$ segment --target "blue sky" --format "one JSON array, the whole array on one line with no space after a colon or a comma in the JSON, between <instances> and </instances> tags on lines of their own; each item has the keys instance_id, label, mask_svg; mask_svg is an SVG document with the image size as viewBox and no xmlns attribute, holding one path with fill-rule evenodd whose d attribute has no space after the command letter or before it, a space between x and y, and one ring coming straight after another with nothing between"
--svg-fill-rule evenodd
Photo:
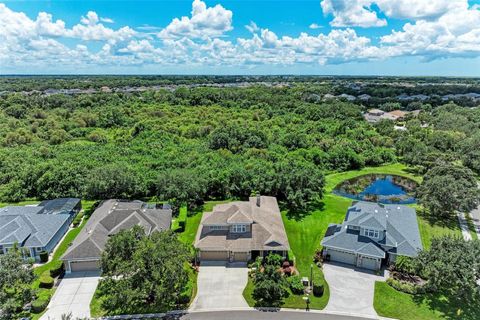
<instances>
[{"instance_id":1,"label":"blue sky","mask_svg":"<svg viewBox=\"0 0 480 320\"><path fill-rule=\"evenodd\" d=\"M454 0L363 0L267 1L233 0L226 1L174 0L161 1L0 1L0 74L116 73L121 74L299 74L385 75L480 76L480 1Z\"/></svg>"}]
</instances>

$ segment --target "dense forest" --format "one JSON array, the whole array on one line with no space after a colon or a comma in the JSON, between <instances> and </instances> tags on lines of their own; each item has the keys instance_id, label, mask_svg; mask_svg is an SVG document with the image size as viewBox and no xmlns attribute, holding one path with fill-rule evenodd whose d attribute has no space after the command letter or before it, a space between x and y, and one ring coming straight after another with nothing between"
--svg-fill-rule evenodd
<instances>
[{"instance_id":1,"label":"dense forest","mask_svg":"<svg viewBox=\"0 0 480 320\"><path fill-rule=\"evenodd\" d=\"M480 111L474 99L467 104L438 101L434 104L416 101L405 102L377 100L376 105L385 109L421 110L419 117L405 120L406 130L396 130L391 120L371 125L361 117L372 103L337 99L316 99L327 94L339 94L338 89L345 80L332 79L288 80L288 85L276 86L251 83L248 87L196 87L180 86L173 89L153 89L140 92L103 92L69 95L64 94L16 93L18 83L24 84L22 90L72 87L83 88L85 83L82 79L21 77L1 79L1 86L5 91L0 97L0 201L16 201L28 198L51 198L63 196L74 196L96 199L115 197L124 198L150 198L195 202L207 199L236 197L243 198L257 192L277 196L292 208L301 208L322 195L323 177L326 172L348 170L398 161L405 162L421 172L440 161L461 164L480 174ZM452 85L427 84L418 87L430 90L432 86L442 92L450 92L452 87L469 89L454 92L480 92L477 82L467 79L455 84L455 79L447 79ZM200 77L196 80L188 77L150 78L135 77L143 86L150 81L181 84L196 81L218 82L218 78ZM126 85L129 77L106 77L97 85ZM396 93L403 92L400 87L389 86ZM233 77L222 81L244 81ZM287 81L279 77L268 81Z\"/></svg>"}]
</instances>

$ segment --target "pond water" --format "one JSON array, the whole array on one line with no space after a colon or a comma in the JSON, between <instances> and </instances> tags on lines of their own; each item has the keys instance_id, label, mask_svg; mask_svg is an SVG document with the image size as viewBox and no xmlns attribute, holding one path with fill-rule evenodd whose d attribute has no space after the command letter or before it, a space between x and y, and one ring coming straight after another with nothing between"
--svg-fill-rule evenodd
<instances>
[{"instance_id":1,"label":"pond water","mask_svg":"<svg viewBox=\"0 0 480 320\"><path fill-rule=\"evenodd\" d=\"M338 195L357 200L376 202L388 204L406 204L417 203L414 194L417 183L410 179L400 176L390 175L368 174L344 181L338 185L336 187L333 192Z\"/></svg>"}]
</instances>

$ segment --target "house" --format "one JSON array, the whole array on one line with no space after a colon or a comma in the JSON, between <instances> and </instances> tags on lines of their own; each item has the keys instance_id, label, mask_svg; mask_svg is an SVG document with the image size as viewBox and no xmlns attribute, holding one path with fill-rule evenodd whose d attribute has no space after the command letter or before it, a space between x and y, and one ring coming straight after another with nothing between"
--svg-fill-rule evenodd
<instances>
[{"instance_id":1,"label":"house","mask_svg":"<svg viewBox=\"0 0 480 320\"><path fill-rule=\"evenodd\" d=\"M398 255L415 257L422 247L415 209L407 206L381 204L360 201L355 203L348 209L344 222L340 224L330 224L321 243L324 249L323 254L327 260L350 264L362 268L374 270L380 269L382 264L394 262Z\"/></svg>"},{"instance_id":2,"label":"house","mask_svg":"<svg viewBox=\"0 0 480 320\"><path fill-rule=\"evenodd\" d=\"M211 212L204 212L197 233L194 246L199 250L198 256L201 261L212 260L228 261L232 262L239 261L245 262L260 256L265 256L271 253L276 253L286 258L290 247L278 205L275 197L259 196L251 198L247 201L238 201L216 205Z\"/></svg>"},{"instance_id":3,"label":"house","mask_svg":"<svg viewBox=\"0 0 480 320\"><path fill-rule=\"evenodd\" d=\"M129 229L136 225L142 226L145 230L147 234L157 231L162 231L170 229L172 215L172 211L168 205L158 208L157 205L148 204L140 201L107 200L102 203L93 213L79 234L61 258L65 264L65 269L67 273L78 271L100 271L99 262L109 236L113 235L124 229Z\"/></svg>"},{"instance_id":4,"label":"house","mask_svg":"<svg viewBox=\"0 0 480 320\"><path fill-rule=\"evenodd\" d=\"M67 231L72 221L81 209L81 203L80 199L74 198L62 198L60 199L42 201L39 205L33 206L9 206L0 208L0 254L4 254L15 245L22 249L22 254L25 259L30 258L34 258L37 262L40 258L40 252L45 251L51 253Z\"/></svg>"}]
</instances>

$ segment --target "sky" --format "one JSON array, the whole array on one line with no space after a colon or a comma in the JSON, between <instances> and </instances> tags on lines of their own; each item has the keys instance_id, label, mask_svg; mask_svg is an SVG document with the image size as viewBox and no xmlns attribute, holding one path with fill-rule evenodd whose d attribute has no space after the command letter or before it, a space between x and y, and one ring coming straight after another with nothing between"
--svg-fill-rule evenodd
<instances>
[{"instance_id":1,"label":"sky","mask_svg":"<svg viewBox=\"0 0 480 320\"><path fill-rule=\"evenodd\" d=\"M192 0L146 1L99 0L93 1L0 1L0 74L293 74L348 75L453 76L480 76L480 0L262 0Z\"/></svg>"}]
</instances>

